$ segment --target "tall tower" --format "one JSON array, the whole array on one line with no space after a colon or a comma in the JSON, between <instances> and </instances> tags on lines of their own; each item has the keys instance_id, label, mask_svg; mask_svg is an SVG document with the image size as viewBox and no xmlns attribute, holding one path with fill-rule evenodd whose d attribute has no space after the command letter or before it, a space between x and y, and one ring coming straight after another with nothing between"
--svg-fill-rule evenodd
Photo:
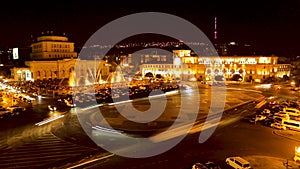
<instances>
[{"instance_id":1,"label":"tall tower","mask_svg":"<svg viewBox=\"0 0 300 169\"><path fill-rule=\"evenodd\" d=\"M214 26L214 38L216 41L217 37L217 17L215 17Z\"/></svg>"}]
</instances>

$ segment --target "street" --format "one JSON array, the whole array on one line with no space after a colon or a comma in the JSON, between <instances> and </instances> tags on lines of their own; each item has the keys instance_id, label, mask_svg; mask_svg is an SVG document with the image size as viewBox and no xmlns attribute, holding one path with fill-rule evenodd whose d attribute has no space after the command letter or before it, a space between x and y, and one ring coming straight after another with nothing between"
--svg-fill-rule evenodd
<instances>
[{"instance_id":1,"label":"street","mask_svg":"<svg viewBox=\"0 0 300 169\"><path fill-rule=\"evenodd\" d=\"M36 102L32 104L32 108L29 108L24 115L13 119L2 120L1 125L2 134L1 149L0 168L34 168L36 167L47 168L58 167L65 168L77 165L90 159L103 158L83 165L87 168L172 168L188 169L196 162L214 161L223 168L229 168L225 163L225 158L231 156L243 156L250 161L259 157L269 157L262 159L275 158L282 160L292 160L294 153L294 149L300 142L285 138L274 133L274 129L258 124L252 124L243 118L254 113L256 103L252 102L239 106L242 103L259 98L263 95L268 97L274 95L282 99L295 99L299 94L284 87L279 91L272 89L258 89L251 85L229 85L226 92L225 111L219 124L216 130L208 140L200 144L198 140L201 131L194 127L190 132L181 142L171 149L161 154L152 157L144 158L129 158L113 155L95 144L85 133L82 129L81 124L78 120L76 115L80 110L77 108L65 109L56 113L65 115L66 116L41 126L33 125L41 121L45 118L49 118L51 113L46 109L46 105L49 104L49 100L41 100L40 104ZM198 122L203 122L210 105L210 87L204 85L199 89L201 100ZM178 106L174 106L181 98L177 95L172 96L168 96L168 101L174 104L167 104L166 111L157 121L173 121L177 114ZM110 114L104 113L104 118L112 123L117 121L124 124L128 124L127 120L121 117L116 112L110 111ZM102 120L96 119L97 113L96 109L87 110L87 120L93 125L102 124ZM101 131L93 137L101 137L102 140L108 139L111 143L120 142L113 134L101 134ZM150 104L147 100L134 101L133 104L137 109L143 109L143 106ZM133 151L135 150L127 146L127 151ZM42 162L42 160L49 160L49 163ZM124 125L115 125L116 128ZM82 160L88 155L87 160Z\"/></svg>"}]
</instances>

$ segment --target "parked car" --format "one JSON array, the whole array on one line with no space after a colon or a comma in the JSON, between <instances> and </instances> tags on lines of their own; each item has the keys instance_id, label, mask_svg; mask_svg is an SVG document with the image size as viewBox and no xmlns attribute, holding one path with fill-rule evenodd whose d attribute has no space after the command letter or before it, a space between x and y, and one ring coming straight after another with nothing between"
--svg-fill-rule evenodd
<instances>
[{"instance_id":1,"label":"parked car","mask_svg":"<svg viewBox=\"0 0 300 169\"><path fill-rule=\"evenodd\" d=\"M275 113L274 116L278 116L284 118L286 118L290 115L286 112L282 111Z\"/></svg>"},{"instance_id":2,"label":"parked car","mask_svg":"<svg viewBox=\"0 0 300 169\"><path fill-rule=\"evenodd\" d=\"M250 123L256 123L257 121L257 119L255 117L251 117L249 120Z\"/></svg>"},{"instance_id":3,"label":"parked car","mask_svg":"<svg viewBox=\"0 0 300 169\"><path fill-rule=\"evenodd\" d=\"M235 157L230 157L226 158L225 162L232 167L236 169L252 169L252 168L249 162L241 157L237 156Z\"/></svg>"},{"instance_id":4,"label":"parked car","mask_svg":"<svg viewBox=\"0 0 300 169\"><path fill-rule=\"evenodd\" d=\"M192 169L210 169L208 168L203 164L198 162L196 163L192 166Z\"/></svg>"},{"instance_id":5,"label":"parked car","mask_svg":"<svg viewBox=\"0 0 300 169\"><path fill-rule=\"evenodd\" d=\"M261 114L266 115L267 115L267 116L271 114L271 111L268 109L264 109L261 113Z\"/></svg>"},{"instance_id":6,"label":"parked car","mask_svg":"<svg viewBox=\"0 0 300 169\"><path fill-rule=\"evenodd\" d=\"M11 115L9 111L5 110L0 110L0 119L6 118L10 116Z\"/></svg>"},{"instance_id":7,"label":"parked car","mask_svg":"<svg viewBox=\"0 0 300 169\"><path fill-rule=\"evenodd\" d=\"M275 122L275 120L271 118L267 118L266 120L265 118L264 125L270 127L271 124Z\"/></svg>"},{"instance_id":8,"label":"parked car","mask_svg":"<svg viewBox=\"0 0 300 169\"><path fill-rule=\"evenodd\" d=\"M285 130L286 130L286 128L283 124L279 123L275 123L277 122L273 123L269 126L276 129Z\"/></svg>"},{"instance_id":9,"label":"parked car","mask_svg":"<svg viewBox=\"0 0 300 169\"><path fill-rule=\"evenodd\" d=\"M25 111L26 109L27 108L16 106L9 106L11 107L7 107L6 110L9 111L12 116L15 115L19 115L20 113Z\"/></svg>"},{"instance_id":10,"label":"parked car","mask_svg":"<svg viewBox=\"0 0 300 169\"><path fill-rule=\"evenodd\" d=\"M211 161L209 161L204 164L208 169L221 169L220 166L219 166L213 162Z\"/></svg>"},{"instance_id":11,"label":"parked car","mask_svg":"<svg viewBox=\"0 0 300 169\"><path fill-rule=\"evenodd\" d=\"M266 116L262 115L258 115L255 117L257 121L261 121L266 119Z\"/></svg>"}]
</instances>

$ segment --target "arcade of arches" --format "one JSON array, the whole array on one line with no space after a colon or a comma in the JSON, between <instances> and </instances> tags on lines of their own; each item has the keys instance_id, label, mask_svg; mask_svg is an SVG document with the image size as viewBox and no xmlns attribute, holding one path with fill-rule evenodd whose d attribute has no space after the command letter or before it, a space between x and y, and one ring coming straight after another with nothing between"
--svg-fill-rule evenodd
<instances>
[{"instance_id":1,"label":"arcade of arches","mask_svg":"<svg viewBox=\"0 0 300 169\"><path fill-rule=\"evenodd\" d=\"M26 80L61 79L69 79L70 86L83 85L87 85L97 83L101 83L103 80L108 78L109 74L110 65L105 62L106 61L100 60L96 61L92 60L68 59L64 59L60 60L51 60L45 61L47 60L37 61L25 61L26 68L22 68L22 72L26 69L26 73L30 74L31 79L26 79L27 76L14 76L15 80ZM17 72L20 72L20 69L14 68L15 75L18 75Z\"/></svg>"},{"instance_id":2,"label":"arcade of arches","mask_svg":"<svg viewBox=\"0 0 300 169\"><path fill-rule=\"evenodd\" d=\"M264 79L268 77L279 77L281 78L285 75L290 76L290 64L278 64L278 57L274 56L230 56L208 57L186 56L179 57L175 56L181 59L181 65L171 64L143 64L141 67L141 71L144 74L151 71L154 75L157 74L161 74L166 76L175 77L179 77L184 80L187 80L191 78L195 78L201 80L208 81L214 81L216 76L223 76L227 80L231 79L233 75L237 74L241 76L243 81L255 81L259 82Z\"/></svg>"}]
</instances>

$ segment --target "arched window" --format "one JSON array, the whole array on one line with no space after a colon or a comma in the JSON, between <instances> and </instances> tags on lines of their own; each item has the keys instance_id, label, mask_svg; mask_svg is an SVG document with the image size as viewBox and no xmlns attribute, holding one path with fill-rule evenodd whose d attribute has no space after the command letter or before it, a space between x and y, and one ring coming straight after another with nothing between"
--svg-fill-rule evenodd
<instances>
[{"instance_id":1,"label":"arched window","mask_svg":"<svg viewBox=\"0 0 300 169\"><path fill-rule=\"evenodd\" d=\"M214 72L216 74L220 73L219 72L219 69L215 69Z\"/></svg>"},{"instance_id":2,"label":"arched window","mask_svg":"<svg viewBox=\"0 0 300 169\"><path fill-rule=\"evenodd\" d=\"M72 73L74 69L74 67L71 67L69 70L70 73Z\"/></svg>"},{"instance_id":3,"label":"arched window","mask_svg":"<svg viewBox=\"0 0 300 169\"><path fill-rule=\"evenodd\" d=\"M242 74L244 71L241 69L239 69L239 73Z\"/></svg>"},{"instance_id":4,"label":"arched window","mask_svg":"<svg viewBox=\"0 0 300 169\"><path fill-rule=\"evenodd\" d=\"M211 73L211 69L207 69L207 73L210 74Z\"/></svg>"}]
</instances>

